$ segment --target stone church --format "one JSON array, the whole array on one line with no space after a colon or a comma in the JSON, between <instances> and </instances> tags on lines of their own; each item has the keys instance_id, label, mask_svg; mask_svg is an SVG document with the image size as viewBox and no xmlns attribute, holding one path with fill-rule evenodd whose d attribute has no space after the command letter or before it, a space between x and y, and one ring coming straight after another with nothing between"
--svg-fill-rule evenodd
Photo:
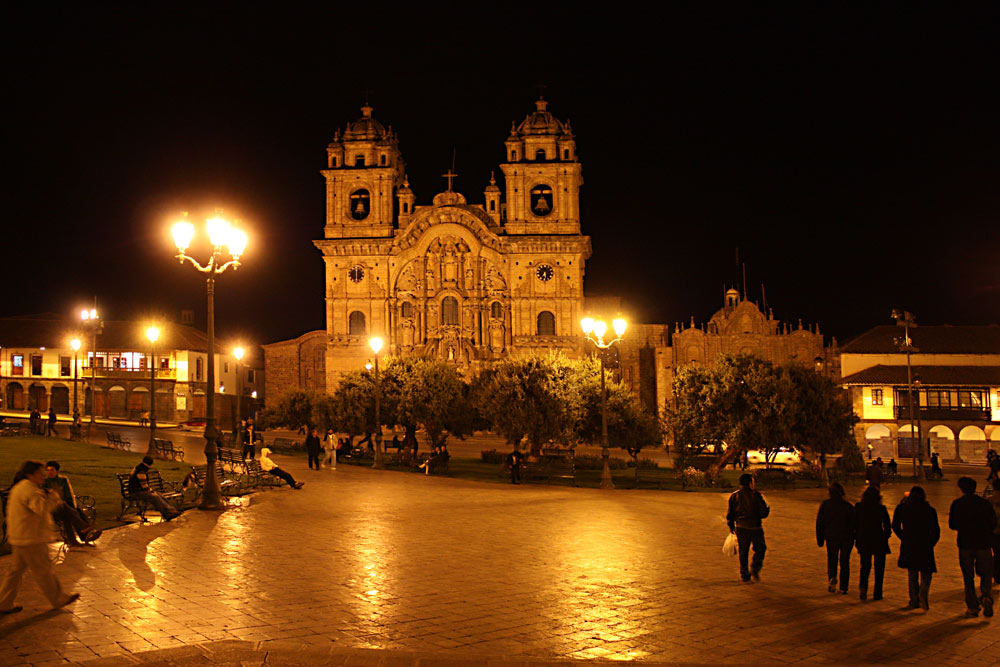
<instances>
[{"instance_id":1,"label":"stone church","mask_svg":"<svg viewBox=\"0 0 1000 667\"><path fill-rule=\"evenodd\" d=\"M579 190L583 181L572 128L548 111L546 101L541 99L519 124L513 125L505 141L504 192L493 177L485 178L481 203L471 203L451 186L454 173L446 173L447 188L433 197L431 205L420 205L409 185L397 135L374 118L371 106L362 106L361 117L336 134L327 148L325 237L315 242L325 261L326 331L265 346L272 395L279 395L287 386L309 386L333 391L343 373L362 368L372 355L367 340L374 335L385 340L384 354L422 354L454 362L470 373L505 355L555 349L576 355L582 346L578 323L583 315L583 276L592 245L580 229ZM317 368L321 353L323 370Z\"/></svg>"},{"instance_id":2,"label":"stone church","mask_svg":"<svg viewBox=\"0 0 1000 667\"><path fill-rule=\"evenodd\" d=\"M361 107L362 116L337 133L327 148L324 238L314 242L325 262L326 329L264 346L268 396L277 397L292 387L334 391L344 373L362 368L373 357L367 341L374 335L385 339L384 355L429 355L457 364L467 375L506 355L559 350L573 357L587 352L579 323L587 312L612 317L622 310L619 298L583 297L584 266L591 254L590 238L581 233L579 195L583 179L572 128L547 110L547 101L540 99L520 123L513 125L505 141L504 191L492 175L485 179L481 203L471 203L451 186L455 173L446 172L447 188L421 206L409 185L397 135L374 118L371 106ZM818 330L784 325L734 289L727 291L722 306L704 326L632 323L611 366L647 405L663 408L670 400L675 370L686 363L710 363L722 353L750 352L776 363L791 361L832 367L831 354Z\"/></svg>"}]
</instances>

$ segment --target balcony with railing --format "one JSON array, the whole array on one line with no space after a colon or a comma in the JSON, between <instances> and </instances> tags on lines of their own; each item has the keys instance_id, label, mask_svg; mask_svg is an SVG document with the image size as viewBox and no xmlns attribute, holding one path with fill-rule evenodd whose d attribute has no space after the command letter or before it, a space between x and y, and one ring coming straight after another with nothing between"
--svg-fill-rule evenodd
<instances>
[{"instance_id":1,"label":"balcony with railing","mask_svg":"<svg viewBox=\"0 0 1000 667\"><path fill-rule=\"evenodd\" d=\"M921 406L919 410L919 419L924 420L947 421L991 421L991 415L990 408L974 407L935 407ZM909 407L905 405L896 405L895 410L895 416L897 420L907 420L911 418ZM916 413L913 418L917 418Z\"/></svg>"},{"instance_id":2,"label":"balcony with railing","mask_svg":"<svg viewBox=\"0 0 1000 667\"><path fill-rule=\"evenodd\" d=\"M96 369L96 377L104 379L116 379L136 381L149 380L150 376L150 369L117 369L98 366ZM169 369L157 369L155 378L157 381L162 380L176 380L176 369L171 368ZM79 377L83 378L87 378L91 377L92 371L91 367L85 365L80 372Z\"/></svg>"}]
</instances>

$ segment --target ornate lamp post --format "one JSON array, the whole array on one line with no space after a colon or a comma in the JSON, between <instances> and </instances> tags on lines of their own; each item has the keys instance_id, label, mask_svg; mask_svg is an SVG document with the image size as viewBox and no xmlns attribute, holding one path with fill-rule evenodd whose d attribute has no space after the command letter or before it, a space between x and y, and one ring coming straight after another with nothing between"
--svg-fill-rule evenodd
<instances>
[{"instance_id":1,"label":"ornate lamp post","mask_svg":"<svg viewBox=\"0 0 1000 667\"><path fill-rule=\"evenodd\" d=\"M909 326L916 326L915 318L912 313L894 308L891 314L896 321L898 326L904 326L904 337L895 339L900 351L906 352L907 368L907 379L909 414L911 437L916 437L916 455L913 459L914 473L915 477L922 482L925 478L923 464L923 445L919 417L919 398L915 405L913 393L913 380L911 362L911 354L920 351L912 345L912 341L909 335Z\"/></svg>"},{"instance_id":2,"label":"ornate lamp post","mask_svg":"<svg viewBox=\"0 0 1000 667\"><path fill-rule=\"evenodd\" d=\"M155 455L155 433L156 425L155 402L155 377L156 373L155 350L155 343L159 336L160 331L156 326L151 326L146 331L146 335L151 344L150 367L150 399L149 430L150 432L148 446L146 454L151 457Z\"/></svg>"},{"instance_id":3,"label":"ornate lamp post","mask_svg":"<svg viewBox=\"0 0 1000 667\"><path fill-rule=\"evenodd\" d=\"M606 375L606 356L611 346L621 341L627 327L627 321L621 318L614 319L612 324L616 337L608 342L603 341L607 330L607 324L602 320L595 320L589 317L581 319L581 327L587 340L594 344L599 352L601 364L601 417L602 431L601 435L603 464L600 488L605 489L614 489L610 471L607 426Z\"/></svg>"},{"instance_id":4,"label":"ornate lamp post","mask_svg":"<svg viewBox=\"0 0 1000 667\"><path fill-rule=\"evenodd\" d=\"M375 459L373 464L373 468L378 469L384 468L382 448L382 428L380 416L380 389L379 366L378 362L379 358L379 353L383 346L383 340L378 337L374 337L369 340L369 344L374 354L375 402L375 417L376 425L375 448Z\"/></svg>"},{"instance_id":5,"label":"ornate lamp post","mask_svg":"<svg viewBox=\"0 0 1000 667\"><path fill-rule=\"evenodd\" d=\"M173 237L178 250L177 257L181 264L188 260L199 272L206 274L207 304L207 331L208 337L206 397L206 423L204 435L206 442L205 452L207 465L207 475L200 509L209 510L224 509L216 467L218 452L216 442L221 435L216 424L214 395L216 390L214 363L214 295L215 277L229 268L237 269L240 265L239 258L245 250L247 239L245 232L234 228L229 222L217 216L208 220L206 226L212 250L208 260L204 266L185 253L195 234L194 225L186 220L186 212L183 220L173 224ZM228 250L231 260L222 262L223 248Z\"/></svg>"},{"instance_id":6,"label":"ornate lamp post","mask_svg":"<svg viewBox=\"0 0 1000 667\"><path fill-rule=\"evenodd\" d=\"M96 345L97 335L103 330L103 322L98 322L98 313L95 307L89 310L85 309L81 311L81 319L84 325L90 328L92 337L91 360L91 405L90 422L92 428L95 424L96 406L96 372L97 350Z\"/></svg>"},{"instance_id":7,"label":"ornate lamp post","mask_svg":"<svg viewBox=\"0 0 1000 667\"><path fill-rule=\"evenodd\" d=\"M236 366L235 366L237 381L236 387L237 395L236 423L233 432L233 437L235 438L240 427L242 411L242 386L241 361L246 351L241 346L237 346L232 353L236 360Z\"/></svg>"},{"instance_id":8,"label":"ornate lamp post","mask_svg":"<svg viewBox=\"0 0 1000 667\"><path fill-rule=\"evenodd\" d=\"M72 417L75 425L75 416L78 411L78 374L77 370L78 360L78 352L81 347L81 342L78 338L74 338L71 342L71 347L74 351L73 364L73 384L74 388L73 409Z\"/></svg>"}]
</instances>

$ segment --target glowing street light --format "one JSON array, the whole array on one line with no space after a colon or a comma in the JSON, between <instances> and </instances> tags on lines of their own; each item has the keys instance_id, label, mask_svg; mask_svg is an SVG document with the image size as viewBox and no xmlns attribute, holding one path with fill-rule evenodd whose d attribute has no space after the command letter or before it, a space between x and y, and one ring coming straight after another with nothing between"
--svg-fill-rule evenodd
<instances>
[{"instance_id":1,"label":"glowing street light","mask_svg":"<svg viewBox=\"0 0 1000 667\"><path fill-rule=\"evenodd\" d=\"M384 341L379 337L373 337L369 340L369 344L374 354L375 406L376 437L375 438L375 459L373 464L373 468L380 469L384 467L382 451L382 429L380 417L380 390L379 367L378 363L379 353L383 347Z\"/></svg>"},{"instance_id":2,"label":"glowing street light","mask_svg":"<svg viewBox=\"0 0 1000 667\"><path fill-rule=\"evenodd\" d=\"M96 342L98 334L102 332L103 328L103 322L99 321L97 307L89 309L83 309L80 314L83 325L90 330L92 337L91 359L90 363L91 367L91 405L90 422L92 429L95 423L96 411L96 375L97 353Z\"/></svg>"},{"instance_id":3,"label":"glowing street light","mask_svg":"<svg viewBox=\"0 0 1000 667\"><path fill-rule=\"evenodd\" d=\"M913 392L913 381L911 361L911 355L919 351L912 343L909 332L910 326L917 326L913 313L899 309L892 309L891 316L896 320L897 326L904 326L904 336L895 340L900 350L906 353L907 365L908 409L909 414L911 442L916 437L916 450L913 458L914 474L918 481L925 481L925 476L923 465L923 446L919 413L919 400L915 402Z\"/></svg>"},{"instance_id":4,"label":"glowing street light","mask_svg":"<svg viewBox=\"0 0 1000 667\"><path fill-rule=\"evenodd\" d=\"M78 338L74 338L71 342L71 347L74 352L73 363L74 375L73 373L74 393L73 403L74 405L73 415L74 427L77 427L76 420L76 416L79 410L78 401L78 353L81 347L81 342Z\"/></svg>"},{"instance_id":5,"label":"glowing street light","mask_svg":"<svg viewBox=\"0 0 1000 667\"><path fill-rule=\"evenodd\" d=\"M155 403L155 378L156 372L155 349L155 342L159 339L160 329L155 326L151 326L146 329L146 336L151 345L150 364L150 400L149 427L150 435L146 455L152 457L155 455L155 432L156 426Z\"/></svg>"},{"instance_id":6,"label":"glowing street light","mask_svg":"<svg viewBox=\"0 0 1000 667\"><path fill-rule=\"evenodd\" d=\"M205 428L207 473L200 509L209 510L224 509L217 472L218 449L216 442L222 435L216 424L215 408L214 327L214 297L215 277L230 268L236 269L241 265L239 260L246 248L248 235L218 215L206 221L206 229L212 248L208 261L203 265L188 255L187 251L195 235L195 228L184 213L182 219L174 224L172 230L174 241L178 251L177 257L181 264L188 260L199 272L206 274L208 329L206 424ZM224 250L232 259L223 262Z\"/></svg>"},{"instance_id":7,"label":"glowing street light","mask_svg":"<svg viewBox=\"0 0 1000 667\"><path fill-rule=\"evenodd\" d=\"M581 320L581 327L587 340L594 344L599 352L601 364L601 416L602 432L601 436L603 465L600 488L605 489L613 489L614 485L611 476L609 461L607 426L606 362L606 356L611 346L621 341L627 328L627 321L622 318L615 318L612 322L612 327L616 337L612 340L605 342L604 337L607 332L607 323L590 317L586 317Z\"/></svg>"}]
</instances>

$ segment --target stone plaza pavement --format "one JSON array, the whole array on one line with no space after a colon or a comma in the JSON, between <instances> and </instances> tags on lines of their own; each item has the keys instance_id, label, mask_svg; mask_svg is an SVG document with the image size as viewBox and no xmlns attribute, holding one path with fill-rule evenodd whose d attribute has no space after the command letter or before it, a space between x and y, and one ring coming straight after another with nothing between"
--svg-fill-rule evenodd
<instances>
[{"instance_id":1,"label":"stone plaza pavement","mask_svg":"<svg viewBox=\"0 0 1000 667\"><path fill-rule=\"evenodd\" d=\"M342 466L336 471L307 471L298 458L278 460L307 485L300 492L284 488L254 494L222 514L192 510L174 522L133 525L107 532L96 548L71 551L56 568L63 583L83 597L68 610L49 611L34 582L27 578L18 601L26 610L0 620L0 665L98 661L103 664L316 664L409 665L538 664L564 660L637 660L652 663L910 662L1000 664L1000 620L961 618L964 608L954 535L946 526L946 509L956 490L953 481L927 485L944 525L928 613L906 611L905 576L890 555L885 601L860 603L853 581L849 597L826 592L825 551L816 547L813 521L822 489L765 492L773 510L767 525L768 551L761 584L740 584L735 559L723 556L725 494L498 485ZM904 489L890 485L885 494L891 509ZM6 571L10 558L0 558L0 571Z\"/></svg>"}]
</instances>

